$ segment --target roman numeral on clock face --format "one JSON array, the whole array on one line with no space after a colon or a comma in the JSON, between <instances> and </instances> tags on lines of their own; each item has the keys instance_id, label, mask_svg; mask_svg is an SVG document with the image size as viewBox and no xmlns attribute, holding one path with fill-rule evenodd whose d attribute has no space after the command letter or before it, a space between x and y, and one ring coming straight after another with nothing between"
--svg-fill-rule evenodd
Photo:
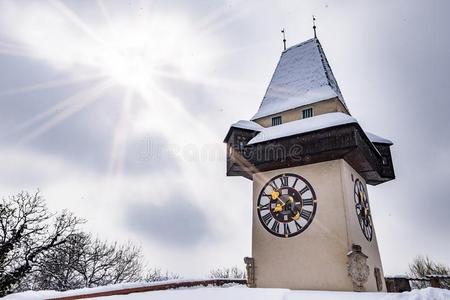
<instances>
[{"instance_id":1,"label":"roman numeral on clock face","mask_svg":"<svg viewBox=\"0 0 450 300\"><path fill-rule=\"evenodd\" d=\"M309 189L309 188L307 185L299 191L301 195L302 195L308 191Z\"/></svg>"},{"instance_id":2,"label":"roman numeral on clock face","mask_svg":"<svg viewBox=\"0 0 450 300\"><path fill-rule=\"evenodd\" d=\"M274 232L278 233L279 231L280 223L278 221L274 221L274 222L271 228L273 232Z\"/></svg>"},{"instance_id":3,"label":"roman numeral on clock face","mask_svg":"<svg viewBox=\"0 0 450 300\"><path fill-rule=\"evenodd\" d=\"M278 186L275 181L273 181L270 183L270 187L271 186L273 190L278 190Z\"/></svg>"},{"instance_id":4,"label":"roman numeral on clock face","mask_svg":"<svg viewBox=\"0 0 450 300\"><path fill-rule=\"evenodd\" d=\"M302 211L300 215L303 219L308 220L309 220L310 217L312 213L311 211L303 210Z\"/></svg>"},{"instance_id":5,"label":"roman numeral on clock face","mask_svg":"<svg viewBox=\"0 0 450 300\"><path fill-rule=\"evenodd\" d=\"M258 207L260 211L261 210L268 210L269 209L270 201L269 203L262 205Z\"/></svg>"},{"instance_id":6,"label":"roman numeral on clock face","mask_svg":"<svg viewBox=\"0 0 450 300\"><path fill-rule=\"evenodd\" d=\"M313 205L313 200L312 198L308 198L306 199L302 199L304 207L305 206L309 206Z\"/></svg>"},{"instance_id":7,"label":"roman numeral on clock face","mask_svg":"<svg viewBox=\"0 0 450 300\"><path fill-rule=\"evenodd\" d=\"M288 185L288 177L281 177L280 179L281 183L281 187L287 187Z\"/></svg>"},{"instance_id":8,"label":"roman numeral on clock face","mask_svg":"<svg viewBox=\"0 0 450 300\"><path fill-rule=\"evenodd\" d=\"M291 234L291 231L288 224L286 223L282 224L284 225L284 232L285 236L287 233L287 235Z\"/></svg>"},{"instance_id":9,"label":"roman numeral on clock face","mask_svg":"<svg viewBox=\"0 0 450 300\"><path fill-rule=\"evenodd\" d=\"M302 228L302 226L296 221L294 221L296 226L297 231L301 230Z\"/></svg>"},{"instance_id":10,"label":"roman numeral on clock face","mask_svg":"<svg viewBox=\"0 0 450 300\"><path fill-rule=\"evenodd\" d=\"M269 224L273 217L272 216L270 212L268 213L263 216L262 217L263 222L267 225Z\"/></svg>"}]
</instances>

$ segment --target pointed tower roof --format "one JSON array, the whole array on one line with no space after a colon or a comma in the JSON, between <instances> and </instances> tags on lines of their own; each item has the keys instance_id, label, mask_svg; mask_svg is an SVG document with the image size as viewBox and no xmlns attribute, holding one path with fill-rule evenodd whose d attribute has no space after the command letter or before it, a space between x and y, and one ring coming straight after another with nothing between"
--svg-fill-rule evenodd
<instances>
[{"instance_id":1,"label":"pointed tower roof","mask_svg":"<svg viewBox=\"0 0 450 300\"><path fill-rule=\"evenodd\" d=\"M263 117L317 102L337 97L348 110L335 78L329 65L318 38L314 38L291 47L283 52L274 73L261 104L257 112L253 117L252 120L258 119Z\"/></svg>"}]
</instances>

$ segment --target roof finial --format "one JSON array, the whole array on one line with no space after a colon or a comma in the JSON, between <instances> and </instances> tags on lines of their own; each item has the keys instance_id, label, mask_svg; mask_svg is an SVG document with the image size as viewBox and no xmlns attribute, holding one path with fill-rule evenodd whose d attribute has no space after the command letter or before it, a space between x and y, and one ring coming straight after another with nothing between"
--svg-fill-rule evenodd
<instances>
[{"instance_id":1,"label":"roof finial","mask_svg":"<svg viewBox=\"0 0 450 300\"><path fill-rule=\"evenodd\" d=\"M316 19L314 15L312 16L313 20L313 26L314 34L314 38L317 38L316 31L316 24L315 23Z\"/></svg>"},{"instance_id":2,"label":"roof finial","mask_svg":"<svg viewBox=\"0 0 450 300\"><path fill-rule=\"evenodd\" d=\"M283 33L283 38L284 50L286 50L286 40L285 35L285 31L284 27L281 31L282 35Z\"/></svg>"}]
</instances>

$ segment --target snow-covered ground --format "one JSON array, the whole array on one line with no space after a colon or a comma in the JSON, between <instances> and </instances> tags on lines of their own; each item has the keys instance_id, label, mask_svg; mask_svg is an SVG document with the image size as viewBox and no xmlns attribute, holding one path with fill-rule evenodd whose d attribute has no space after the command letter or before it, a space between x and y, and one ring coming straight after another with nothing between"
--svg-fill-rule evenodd
<instances>
[{"instance_id":1,"label":"snow-covered ground","mask_svg":"<svg viewBox=\"0 0 450 300\"><path fill-rule=\"evenodd\" d=\"M206 287L184 288L169 290L145 292L96 298L94 299L117 300L142 300L146 299L159 300L222 300L229 299L238 300L242 299L249 300L426 300L446 300L450 299L450 291L441 289L429 288L402 293L364 293L342 292L306 291L295 291L284 289L265 289L255 288L251 289L241 285L232 285L225 287ZM9 300L48 299L72 295L76 295L125 288L143 286L138 284L129 284L125 285L120 285L64 292L46 291L31 291L9 295L2 299Z\"/></svg>"}]
</instances>

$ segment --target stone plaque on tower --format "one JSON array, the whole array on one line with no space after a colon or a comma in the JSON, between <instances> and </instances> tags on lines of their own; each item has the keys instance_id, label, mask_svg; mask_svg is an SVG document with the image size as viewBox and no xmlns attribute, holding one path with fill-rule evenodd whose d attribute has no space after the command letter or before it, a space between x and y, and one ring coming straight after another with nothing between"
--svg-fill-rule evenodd
<instances>
[{"instance_id":1,"label":"stone plaque on tower","mask_svg":"<svg viewBox=\"0 0 450 300\"><path fill-rule=\"evenodd\" d=\"M251 274L251 285L257 287L324 290L361 291L385 291L382 266L370 208L366 184L377 185L395 178L390 151L391 141L364 131L349 111L318 39L314 38L284 50L257 113L249 120L241 120L232 125L224 140L227 145L227 176L242 176L253 181L252 244L252 257L245 260L250 263L248 270Z\"/></svg>"}]
</instances>

